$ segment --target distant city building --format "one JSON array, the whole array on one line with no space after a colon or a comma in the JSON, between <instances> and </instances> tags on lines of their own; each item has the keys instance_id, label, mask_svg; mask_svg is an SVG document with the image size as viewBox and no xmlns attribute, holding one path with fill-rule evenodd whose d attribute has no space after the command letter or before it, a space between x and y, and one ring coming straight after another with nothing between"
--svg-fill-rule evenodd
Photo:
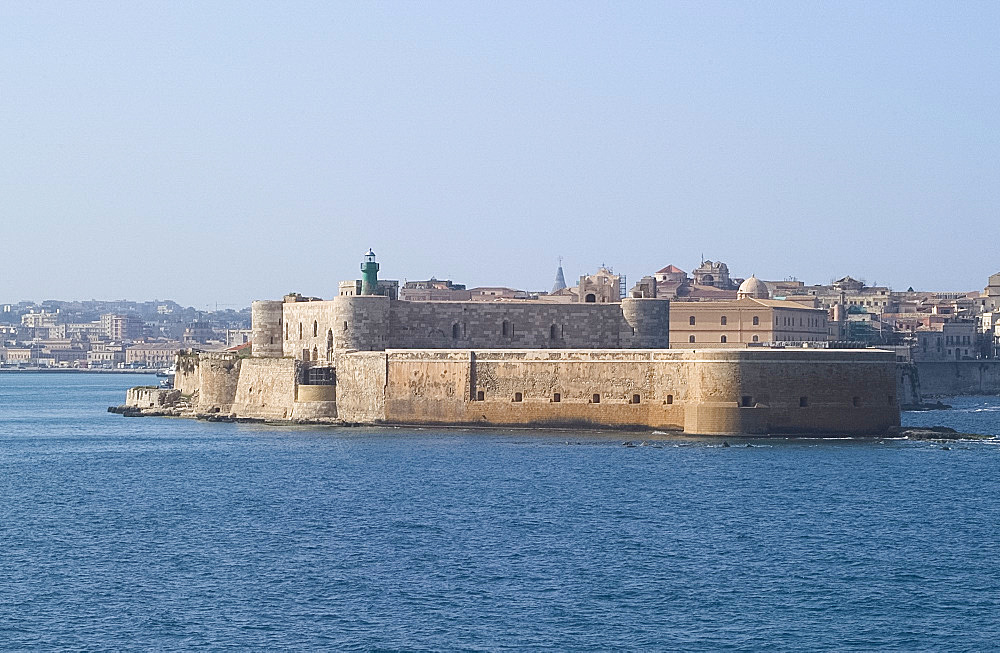
<instances>
[{"instance_id":1,"label":"distant city building","mask_svg":"<svg viewBox=\"0 0 1000 653\"><path fill-rule=\"evenodd\" d=\"M787 343L791 344L810 343L824 343L828 340L827 311L809 307L797 302L769 299L769 290L763 282L753 276L741 284L737 292L739 299L732 301L672 302L670 309L670 348L703 348L761 346L765 344Z\"/></svg>"},{"instance_id":2,"label":"distant city building","mask_svg":"<svg viewBox=\"0 0 1000 653\"><path fill-rule=\"evenodd\" d=\"M144 324L143 319L136 315L105 314L101 316L101 328L105 337L111 340L119 341L126 340L136 340L141 338Z\"/></svg>"},{"instance_id":3,"label":"distant city building","mask_svg":"<svg viewBox=\"0 0 1000 653\"><path fill-rule=\"evenodd\" d=\"M251 342L252 338L252 329L227 329L226 334L226 343L227 347L233 347Z\"/></svg>"},{"instance_id":4,"label":"distant city building","mask_svg":"<svg viewBox=\"0 0 1000 653\"><path fill-rule=\"evenodd\" d=\"M981 307L984 312L990 312L1000 310L1000 272L989 277L987 286L983 291L982 296Z\"/></svg>"},{"instance_id":5,"label":"distant city building","mask_svg":"<svg viewBox=\"0 0 1000 653\"><path fill-rule=\"evenodd\" d=\"M595 274L581 276L577 289L578 301L582 303L610 303L621 302L621 277L608 268L603 266Z\"/></svg>"},{"instance_id":6,"label":"distant city building","mask_svg":"<svg viewBox=\"0 0 1000 653\"><path fill-rule=\"evenodd\" d=\"M49 313L44 311L38 313L32 312L21 316L21 324L26 327L33 328L46 328L55 327L57 323L57 313Z\"/></svg>"},{"instance_id":7,"label":"distant city building","mask_svg":"<svg viewBox=\"0 0 1000 653\"><path fill-rule=\"evenodd\" d=\"M182 338L182 343L187 345L196 344L204 344L213 339L215 334L211 324L204 322L193 322L185 328Z\"/></svg>"},{"instance_id":8,"label":"distant city building","mask_svg":"<svg viewBox=\"0 0 1000 653\"><path fill-rule=\"evenodd\" d=\"M921 327L915 331L916 343L912 353L914 362L961 360L974 359L978 357L976 345L977 332L975 322L949 322L931 327Z\"/></svg>"},{"instance_id":9,"label":"distant city building","mask_svg":"<svg viewBox=\"0 0 1000 653\"><path fill-rule=\"evenodd\" d=\"M175 355L180 347L180 343L174 342L160 342L156 343L147 343L131 345L125 351L125 364L130 365L137 365L143 367L153 367L157 368L168 367L174 363Z\"/></svg>"},{"instance_id":10,"label":"distant city building","mask_svg":"<svg viewBox=\"0 0 1000 653\"><path fill-rule=\"evenodd\" d=\"M428 280L416 281L406 281L399 292L399 299L409 301L466 301L471 297L471 293L467 290L465 285L456 284L449 280L439 280L432 277Z\"/></svg>"},{"instance_id":11,"label":"distant city building","mask_svg":"<svg viewBox=\"0 0 1000 653\"><path fill-rule=\"evenodd\" d=\"M736 287L730 277L730 273L727 265L722 262L714 262L710 260L704 260L699 267L692 272L695 285L709 286L717 288L721 290L734 290Z\"/></svg>"}]
</instances>

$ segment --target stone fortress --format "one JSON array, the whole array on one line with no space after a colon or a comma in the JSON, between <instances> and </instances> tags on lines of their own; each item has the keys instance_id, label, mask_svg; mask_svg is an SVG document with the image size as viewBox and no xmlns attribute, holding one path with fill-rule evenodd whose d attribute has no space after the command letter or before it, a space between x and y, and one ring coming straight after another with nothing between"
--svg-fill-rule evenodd
<instances>
[{"instance_id":1,"label":"stone fortress","mask_svg":"<svg viewBox=\"0 0 1000 653\"><path fill-rule=\"evenodd\" d=\"M329 301L289 294L282 300L255 301L252 305L252 354L180 352L172 400L187 399L186 413L243 419L354 424L510 425L521 426L654 429L700 434L880 434L899 424L894 354L876 350L729 348L670 349L670 301L636 296L614 299L599 285L572 304L535 301L407 301L396 299L397 283L379 280L374 252L367 252L360 282L341 282L338 295ZM138 408L157 408L165 394L130 392L130 404Z\"/></svg>"}]
</instances>

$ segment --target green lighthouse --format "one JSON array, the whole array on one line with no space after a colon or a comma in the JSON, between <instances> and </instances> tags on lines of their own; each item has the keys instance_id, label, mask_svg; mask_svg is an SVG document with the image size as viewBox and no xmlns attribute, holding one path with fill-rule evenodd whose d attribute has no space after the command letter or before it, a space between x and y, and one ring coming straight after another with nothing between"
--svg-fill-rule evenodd
<instances>
[{"instance_id":1,"label":"green lighthouse","mask_svg":"<svg viewBox=\"0 0 1000 653\"><path fill-rule=\"evenodd\" d=\"M361 265L362 276L361 295L372 295L376 294L377 286L377 273L379 269L379 265L376 261L376 257L371 248L365 256Z\"/></svg>"}]
</instances>

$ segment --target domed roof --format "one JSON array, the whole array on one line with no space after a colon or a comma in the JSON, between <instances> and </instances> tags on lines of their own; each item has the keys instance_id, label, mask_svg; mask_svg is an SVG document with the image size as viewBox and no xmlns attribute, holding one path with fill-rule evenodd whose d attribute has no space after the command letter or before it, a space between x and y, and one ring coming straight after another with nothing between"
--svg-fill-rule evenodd
<instances>
[{"instance_id":1,"label":"domed roof","mask_svg":"<svg viewBox=\"0 0 1000 653\"><path fill-rule=\"evenodd\" d=\"M753 274L751 277L745 280L740 286L737 294L738 298L746 297L760 299L769 299L770 293L765 283L758 279Z\"/></svg>"}]
</instances>

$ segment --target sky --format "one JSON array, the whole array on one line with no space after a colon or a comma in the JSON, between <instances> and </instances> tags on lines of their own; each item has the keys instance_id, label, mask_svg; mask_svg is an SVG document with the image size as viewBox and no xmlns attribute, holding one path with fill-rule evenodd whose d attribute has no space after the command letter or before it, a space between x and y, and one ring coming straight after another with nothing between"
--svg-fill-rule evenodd
<instances>
[{"instance_id":1,"label":"sky","mask_svg":"<svg viewBox=\"0 0 1000 653\"><path fill-rule=\"evenodd\" d=\"M384 279L450 278L459 283L548 290L561 255L569 284L605 263L634 281L672 263L690 272L704 258L726 261L733 275L823 283L847 275L898 288L980 290L1000 267L997 231L1000 221L1000 2L316 2L10 2L0 2L0 299L172 299L195 306L239 306L292 292L331 298L339 280L357 278L362 255L373 247Z\"/></svg>"}]
</instances>

